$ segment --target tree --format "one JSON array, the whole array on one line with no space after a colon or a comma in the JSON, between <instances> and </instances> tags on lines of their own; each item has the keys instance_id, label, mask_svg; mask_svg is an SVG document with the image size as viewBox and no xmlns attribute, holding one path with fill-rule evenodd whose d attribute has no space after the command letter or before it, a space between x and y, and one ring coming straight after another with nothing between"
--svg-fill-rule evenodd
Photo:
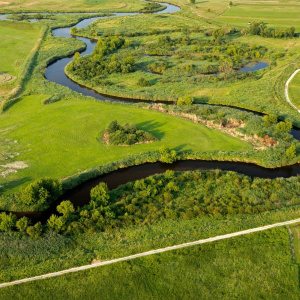
<instances>
[{"instance_id":1,"label":"tree","mask_svg":"<svg viewBox=\"0 0 300 300\"><path fill-rule=\"evenodd\" d=\"M25 216L21 218L16 222L16 227L18 228L20 232L25 232L29 225L30 225L31 221L30 219Z\"/></svg>"},{"instance_id":2,"label":"tree","mask_svg":"<svg viewBox=\"0 0 300 300\"><path fill-rule=\"evenodd\" d=\"M232 5L233 7L233 2L231 0L229 3L230 8Z\"/></svg>"},{"instance_id":3,"label":"tree","mask_svg":"<svg viewBox=\"0 0 300 300\"><path fill-rule=\"evenodd\" d=\"M51 231L60 232L62 231L65 223L65 221L63 217L59 217L53 214L52 214L48 220L47 221L47 226Z\"/></svg>"},{"instance_id":4,"label":"tree","mask_svg":"<svg viewBox=\"0 0 300 300\"><path fill-rule=\"evenodd\" d=\"M273 124L277 123L277 116L273 114L269 114L271 115L265 115L263 118L263 120L267 127L268 125L268 127L271 126Z\"/></svg>"},{"instance_id":5,"label":"tree","mask_svg":"<svg viewBox=\"0 0 300 300\"><path fill-rule=\"evenodd\" d=\"M41 222L39 222L37 223L33 226L29 226L26 231L29 236L35 239L41 238L40 237L42 233L43 229Z\"/></svg>"},{"instance_id":6,"label":"tree","mask_svg":"<svg viewBox=\"0 0 300 300\"><path fill-rule=\"evenodd\" d=\"M91 205L98 206L106 206L108 205L110 196L109 195L109 191L106 183L102 182L101 183L91 190L90 194L91 196Z\"/></svg>"},{"instance_id":7,"label":"tree","mask_svg":"<svg viewBox=\"0 0 300 300\"><path fill-rule=\"evenodd\" d=\"M66 201L62 201L57 207L57 211L63 215L64 217L68 218L75 210L75 209L73 205L70 200L64 200Z\"/></svg>"},{"instance_id":8,"label":"tree","mask_svg":"<svg viewBox=\"0 0 300 300\"><path fill-rule=\"evenodd\" d=\"M286 155L287 159L291 160L296 157L296 147L295 145L291 145L286 151Z\"/></svg>"},{"instance_id":9,"label":"tree","mask_svg":"<svg viewBox=\"0 0 300 300\"><path fill-rule=\"evenodd\" d=\"M29 205L34 205L38 204L39 205L43 204L48 203L56 199L60 196L62 191L62 187L61 183L57 180L49 179L50 178L46 178L44 179L39 179L34 182L26 187L21 193L21 199L24 204Z\"/></svg>"},{"instance_id":10,"label":"tree","mask_svg":"<svg viewBox=\"0 0 300 300\"><path fill-rule=\"evenodd\" d=\"M287 121L288 122L280 122L276 125L275 130L279 132L288 133L291 131L292 127L292 123Z\"/></svg>"},{"instance_id":11,"label":"tree","mask_svg":"<svg viewBox=\"0 0 300 300\"><path fill-rule=\"evenodd\" d=\"M160 147L159 151L161 155L160 160L165 163L173 163L177 158L177 154L175 150L170 150L164 146Z\"/></svg>"},{"instance_id":12,"label":"tree","mask_svg":"<svg viewBox=\"0 0 300 300\"><path fill-rule=\"evenodd\" d=\"M16 216L11 214L7 214L4 212L0 214L0 231L6 232L10 230L15 226L17 218Z\"/></svg>"},{"instance_id":13,"label":"tree","mask_svg":"<svg viewBox=\"0 0 300 300\"><path fill-rule=\"evenodd\" d=\"M219 71L222 75L223 73L224 78L226 79L234 72L233 67L233 63L228 61L223 61L220 65L219 67Z\"/></svg>"}]
</instances>

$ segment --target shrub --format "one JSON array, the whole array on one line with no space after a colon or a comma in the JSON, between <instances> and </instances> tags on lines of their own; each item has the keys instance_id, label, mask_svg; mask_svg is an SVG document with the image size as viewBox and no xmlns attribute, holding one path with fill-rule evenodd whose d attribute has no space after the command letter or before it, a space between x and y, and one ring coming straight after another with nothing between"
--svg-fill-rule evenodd
<instances>
[{"instance_id":1,"label":"shrub","mask_svg":"<svg viewBox=\"0 0 300 300\"><path fill-rule=\"evenodd\" d=\"M25 232L29 225L30 225L31 221L30 219L24 216L25 217L20 218L16 223L16 227L18 228L20 232Z\"/></svg>"},{"instance_id":2,"label":"shrub","mask_svg":"<svg viewBox=\"0 0 300 300\"><path fill-rule=\"evenodd\" d=\"M146 78L141 77L138 81L137 85L138 84L140 86L145 87L150 86L152 85L150 81L145 79Z\"/></svg>"},{"instance_id":3,"label":"shrub","mask_svg":"<svg viewBox=\"0 0 300 300\"><path fill-rule=\"evenodd\" d=\"M62 201L57 207L57 211L63 215L64 217L69 218L67 217L75 211L75 209L73 205L69 200L64 200L66 201Z\"/></svg>"},{"instance_id":4,"label":"shrub","mask_svg":"<svg viewBox=\"0 0 300 300\"><path fill-rule=\"evenodd\" d=\"M193 97L185 96L186 97L182 97L178 98L177 103L177 105L181 106L186 105L192 105L194 101L194 98Z\"/></svg>"},{"instance_id":5,"label":"shrub","mask_svg":"<svg viewBox=\"0 0 300 300\"><path fill-rule=\"evenodd\" d=\"M49 230L56 232L61 232L63 230L65 222L63 218L64 217L59 217L53 214L52 214L48 220L47 221L47 226Z\"/></svg>"},{"instance_id":6,"label":"shrub","mask_svg":"<svg viewBox=\"0 0 300 300\"><path fill-rule=\"evenodd\" d=\"M41 237L43 229L41 222L36 223L34 226L29 226L26 231L28 235L32 238L37 239Z\"/></svg>"},{"instance_id":7,"label":"shrub","mask_svg":"<svg viewBox=\"0 0 300 300\"><path fill-rule=\"evenodd\" d=\"M109 191L106 183L102 182L101 183L91 190L90 194L91 196L91 200L92 206L97 206L95 207L102 206L106 206L108 205L110 196L109 195Z\"/></svg>"}]
</instances>

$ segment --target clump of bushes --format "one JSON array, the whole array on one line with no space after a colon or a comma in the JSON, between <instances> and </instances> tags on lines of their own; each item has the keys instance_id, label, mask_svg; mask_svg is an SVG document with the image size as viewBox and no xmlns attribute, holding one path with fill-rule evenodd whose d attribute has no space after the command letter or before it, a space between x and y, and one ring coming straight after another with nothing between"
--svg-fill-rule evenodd
<instances>
[{"instance_id":1,"label":"clump of bushes","mask_svg":"<svg viewBox=\"0 0 300 300\"><path fill-rule=\"evenodd\" d=\"M135 124L133 123L124 123L123 125L119 125L117 121L113 120L109 125L105 131L104 136L104 140L107 144L112 145L132 145L140 143L144 143L151 142L159 140L151 134L142 130L137 129Z\"/></svg>"},{"instance_id":2,"label":"clump of bushes","mask_svg":"<svg viewBox=\"0 0 300 300\"><path fill-rule=\"evenodd\" d=\"M138 80L137 84L140 86L145 87L150 86L152 85L150 81L145 79L146 78L142 77Z\"/></svg>"},{"instance_id":3,"label":"clump of bushes","mask_svg":"<svg viewBox=\"0 0 300 300\"><path fill-rule=\"evenodd\" d=\"M186 105L192 105L194 102L194 98L189 96L184 96L186 97L182 97L178 98L177 103L177 105L181 106Z\"/></svg>"},{"instance_id":4,"label":"clump of bushes","mask_svg":"<svg viewBox=\"0 0 300 300\"><path fill-rule=\"evenodd\" d=\"M249 30L250 34L255 35L259 35L263 37L282 38L291 38L295 36L295 29L294 27L290 27L285 29L281 29L277 28L274 30L272 30L268 29L266 25L262 22L253 22L250 26Z\"/></svg>"}]
</instances>

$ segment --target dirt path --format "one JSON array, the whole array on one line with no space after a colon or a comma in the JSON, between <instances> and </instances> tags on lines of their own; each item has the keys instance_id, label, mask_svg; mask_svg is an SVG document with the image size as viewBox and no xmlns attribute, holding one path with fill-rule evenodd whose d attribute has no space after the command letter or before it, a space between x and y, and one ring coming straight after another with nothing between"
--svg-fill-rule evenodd
<instances>
[{"instance_id":1,"label":"dirt path","mask_svg":"<svg viewBox=\"0 0 300 300\"><path fill-rule=\"evenodd\" d=\"M299 69L295 71L290 77L287 81L285 87L285 97L288 103L295 108L298 112L299 113L300 113L300 109L297 108L291 101L288 94L288 90L289 84L294 77L300 70L300 69Z\"/></svg>"},{"instance_id":2,"label":"dirt path","mask_svg":"<svg viewBox=\"0 0 300 300\"><path fill-rule=\"evenodd\" d=\"M54 277L66 274L80 271L98 267L124 261L130 260L155 254L179 249L191 246L203 244L226 239L251 233L263 231L269 229L292 224L296 223L300 223L300 218L288 221L264 226L227 234L199 240L192 242L185 243L164 248L153 250L115 259L100 262L96 262L92 264L73 268L51 273L45 274L38 276L27 278L22 279L10 282L0 284L0 288L19 284L38 280L48 278Z\"/></svg>"}]
</instances>

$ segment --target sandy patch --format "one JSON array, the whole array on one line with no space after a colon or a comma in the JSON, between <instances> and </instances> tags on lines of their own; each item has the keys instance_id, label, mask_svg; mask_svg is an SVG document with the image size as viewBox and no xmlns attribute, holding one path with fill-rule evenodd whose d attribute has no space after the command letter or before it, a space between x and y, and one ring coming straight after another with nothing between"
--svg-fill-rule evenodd
<instances>
[{"instance_id":1,"label":"sandy patch","mask_svg":"<svg viewBox=\"0 0 300 300\"><path fill-rule=\"evenodd\" d=\"M8 174L15 173L18 171L16 170L27 168L28 166L27 164L22 161L19 161L11 163L5 165L1 165L1 167L5 169L5 171L1 172L1 176L5 178Z\"/></svg>"},{"instance_id":2,"label":"sandy patch","mask_svg":"<svg viewBox=\"0 0 300 300\"><path fill-rule=\"evenodd\" d=\"M10 4L10 2L2 1L0 1L0 5L3 5Z\"/></svg>"},{"instance_id":3,"label":"sandy patch","mask_svg":"<svg viewBox=\"0 0 300 300\"><path fill-rule=\"evenodd\" d=\"M39 1L34 1L36 2L31 2L24 5L25 6L31 6L39 3Z\"/></svg>"},{"instance_id":4,"label":"sandy patch","mask_svg":"<svg viewBox=\"0 0 300 300\"><path fill-rule=\"evenodd\" d=\"M6 82L13 80L15 78L11 75L6 73L0 73L0 84Z\"/></svg>"}]
</instances>

